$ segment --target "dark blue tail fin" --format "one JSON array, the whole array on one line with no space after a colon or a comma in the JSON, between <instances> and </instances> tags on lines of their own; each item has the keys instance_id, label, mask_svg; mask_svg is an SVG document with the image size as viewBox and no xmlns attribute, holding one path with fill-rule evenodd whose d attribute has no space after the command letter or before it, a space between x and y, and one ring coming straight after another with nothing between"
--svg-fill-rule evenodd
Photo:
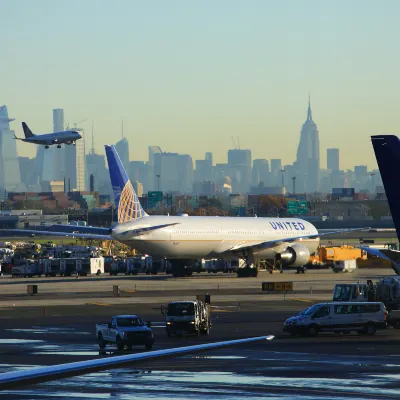
<instances>
[{"instance_id":1,"label":"dark blue tail fin","mask_svg":"<svg viewBox=\"0 0 400 400\"><path fill-rule=\"evenodd\" d=\"M400 161L400 142L399 138L393 135L377 135L371 137L371 139L384 187L393 219L399 241L400 241Z\"/></svg>"},{"instance_id":2,"label":"dark blue tail fin","mask_svg":"<svg viewBox=\"0 0 400 400\"><path fill-rule=\"evenodd\" d=\"M29 128L25 122L22 122L23 131L24 131L25 138L29 138L34 136L34 135Z\"/></svg>"},{"instance_id":3,"label":"dark blue tail fin","mask_svg":"<svg viewBox=\"0 0 400 400\"><path fill-rule=\"evenodd\" d=\"M118 222L123 223L141 218L147 215L141 205L117 152L114 146L105 145L105 149L109 168L109 172L114 196L115 204L118 215Z\"/></svg>"}]
</instances>

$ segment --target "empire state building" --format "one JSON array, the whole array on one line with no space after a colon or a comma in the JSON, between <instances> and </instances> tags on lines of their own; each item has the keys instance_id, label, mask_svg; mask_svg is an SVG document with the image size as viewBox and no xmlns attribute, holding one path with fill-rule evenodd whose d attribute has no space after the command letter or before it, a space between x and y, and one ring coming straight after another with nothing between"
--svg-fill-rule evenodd
<instances>
[{"instance_id":1,"label":"empire state building","mask_svg":"<svg viewBox=\"0 0 400 400\"><path fill-rule=\"evenodd\" d=\"M296 186L298 190L303 192L312 193L318 190L319 182L320 159L319 140L319 133L316 125L312 118L311 104L309 99L307 118L301 129L301 133L300 140L297 152L296 168L297 172L296 177Z\"/></svg>"}]
</instances>

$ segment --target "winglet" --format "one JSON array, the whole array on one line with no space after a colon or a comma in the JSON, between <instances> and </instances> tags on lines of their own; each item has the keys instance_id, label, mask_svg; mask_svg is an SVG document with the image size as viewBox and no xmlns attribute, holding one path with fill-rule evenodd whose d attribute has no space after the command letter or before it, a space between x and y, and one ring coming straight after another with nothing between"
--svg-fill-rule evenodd
<instances>
[{"instance_id":1,"label":"winglet","mask_svg":"<svg viewBox=\"0 0 400 400\"><path fill-rule=\"evenodd\" d=\"M105 149L109 168L109 172L114 196L114 199L118 217L118 223L122 223L142 218L147 215L141 205L117 152L113 145L105 145Z\"/></svg>"},{"instance_id":2,"label":"winglet","mask_svg":"<svg viewBox=\"0 0 400 400\"><path fill-rule=\"evenodd\" d=\"M34 135L29 128L25 122L22 122L23 131L24 131L25 138L33 137Z\"/></svg>"}]
</instances>

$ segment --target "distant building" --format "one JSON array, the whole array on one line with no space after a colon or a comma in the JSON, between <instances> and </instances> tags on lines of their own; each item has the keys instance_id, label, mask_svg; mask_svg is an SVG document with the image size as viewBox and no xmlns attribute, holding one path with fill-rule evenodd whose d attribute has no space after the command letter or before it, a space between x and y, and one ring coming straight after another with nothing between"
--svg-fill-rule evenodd
<instances>
[{"instance_id":1,"label":"distant building","mask_svg":"<svg viewBox=\"0 0 400 400\"><path fill-rule=\"evenodd\" d=\"M205 160L211 162L211 165L213 165L213 156L212 152L206 152L205 155Z\"/></svg>"},{"instance_id":2,"label":"distant building","mask_svg":"<svg viewBox=\"0 0 400 400\"><path fill-rule=\"evenodd\" d=\"M158 153L154 154L154 171L156 178L160 180L160 191L166 192L168 191L172 192L174 191L183 193L192 191L193 187L193 162L190 155L174 153ZM156 186L158 191L158 181ZM159 178L157 178L158 174Z\"/></svg>"},{"instance_id":3,"label":"distant building","mask_svg":"<svg viewBox=\"0 0 400 400\"><path fill-rule=\"evenodd\" d=\"M61 149L58 149L55 145L46 150L50 150L50 154L54 157L53 162L54 167L55 165L54 178L58 180L63 180L65 176L65 169L66 149L67 145L63 145ZM64 109L53 109L53 132L59 132L64 131L65 127L64 120Z\"/></svg>"},{"instance_id":4,"label":"distant building","mask_svg":"<svg viewBox=\"0 0 400 400\"><path fill-rule=\"evenodd\" d=\"M16 141L14 137L15 132L10 129L10 122L14 121L14 119L9 118L7 108L6 106L1 106L0 109L0 191L12 191L17 189L21 190L21 178L17 156Z\"/></svg>"},{"instance_id":5,"label":"distant building","mask_svg":"<svg viewBox=\"0 0 400 400\"><path fill-rule=\"evenodd\" d=\"M249 191L252 175L252 163L251 150L247 149L232 149L228 151L228 157L229 175L232 179L232 191L239 193L244 193Z\"/></svg>"},{"instance_id":6,"label":"distant building","mask_svg":"<svg viewBox=\"0 0 400 400\"><path fill-rule=\"evenodd\" d=\"M160 147L158 146L148 146L148 167L149 165L148 174L149 172L148 180L149 190L157 190L157 187L158 181L156 176L157 174L155 170L155 161L154 159L156 154L160 154L163 153Z\"/></svg>"},{"instance_id":7,"label":"distant building","mask_svg":"<svg viewBox=\"0 0 400 400\"><path fill-rule=\"evenodd\" d=\"M276 186L281 185L281 175L282 163L281 159L271 159L271 168L270 166L271 174L270 172L271 178L270 183L272 186Z\"/></svg>"},{"instance_id":8,"label":"distant building","mask_svg":"<svg viewBox=\"0 0 400 400\"><path fill-rule=\"evenodd\" d=\"M29 188L37 184L36 165L36 161L33 157L32 159L28 157L18 157L19 168L20 170L21 181L26 187L28 192L32 190Z\"/></svg>"},{"instance_id":9,"label":"distant building","mask_svg":"<svg viewBox=\"0 0 400 400\"><path fill-rule=\"evenodd\" d=\"M314 192L318 189L319 181L320 158L319 133L316 125L312 118L311 106L309 101L307 116L306 120L302 127L299 145L298 147L296 163L298 170L296 174L296 191L310 193Z\"/></svg>"},{"instance_id":10,"label":"distant building","mask_svg":"<svg viewBox=\"0 0 400 400\"><path fill-rule=\"evenodd\" d=\"M205 181L212 181L213 179L213 172L212 157L204 160L196 160L195 180L196 182Z\"/></svg>"},{"instance_id":11,"label":"distant building","mask_svg":"<svg viewBox=\"0 0 400 400\"><path fill-rule=\"evenodd\" d=\"M337 148L331 148L327 149L327 169L333 171L338 171L339 169L339 149Z\"/></svg>"},{"instance_id":12,"label":"distant building","mask_svg":"<svg viewBox=\"0 0 400 400\"><path fill-rule=\"evenodd\" d=\"M254 186L258 186L261 182L265 185L269 184L270 177L270 173L268 160L264 159L256 159L253 161L252 176L252 182Z\"/></svg>"},{"instance_id":13,"label":"distant building","mask_svg":"<svg viewBox=\"0 0 400 400\"><path fill-rule=\"evenodd\" d=\"M128 141L124 136L121 140L116 143L115 148L118 153L119 156L124 167L127 168L129 163L129 145Z\"/></svg>"},{"instance_id":14,"label":"distant building","mask_svg":"<svg viewBox=\"0 0 400 400\"><path fill-rule=\"evenodd\" d=\"M194 192L199 195L202 196L212 195L216 193L216 186L214 182L205 180L205 181L196 182L194 185Z\"/></svg>"},{"instance_id":15,"label":"distant building","mask_svg":"<svg viewBox=\"0 0 400 400\"><path fill-rule=\"evenodd\" d=\"M85 191L86 189L86 167L85 163L86 159L85 150L85 139L83 134L82 139L76 141L76 146L70 145L66 147L66 166L65 164L66 171L65 176L66 180L67 188L72 190Z\"/></svg>"},{"instance_id":16,"label":"distant building","mask_svg":"<svg viewBox=\"0 0 400 400\"><path fill-rule=\"evenodd\" d=\"M143 187L142 183L138 181L134 181L133 186L136 193L138 197L142 197L143 195Z\"/></svg>"}]
</instances>

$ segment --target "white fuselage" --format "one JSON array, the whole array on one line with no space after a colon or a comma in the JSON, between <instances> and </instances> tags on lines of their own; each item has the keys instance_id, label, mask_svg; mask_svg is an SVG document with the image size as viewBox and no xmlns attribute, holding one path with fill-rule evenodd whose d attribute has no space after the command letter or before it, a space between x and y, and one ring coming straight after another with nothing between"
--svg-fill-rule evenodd
<instances>
[{"instance_id":1,"label":"white fuselage","mask_svg":"<svg viewBox=\"0 0 400 400\"><path fill-rule=\"evenodd\" d=\"M309 222L295 218L210 217L170 216L147 216L140 219L113 226L111 236L117 240L126 244L144 254L148 254L154 257L164 257L172 259L196 259L213 257L236 246L249 245L281 239L282 243L277 243L270 247L259 251L254 250L254 259L265 259L274 258L275 254L284 251L291 243L285 243L285 239L290 241L299 236L298 242L309 248L310 254L315 252L319 245L319 238L301 238L308 235L314 235L318 233L315 227ZM166 224L176 224L144 233L139 236L128 232L143 228L157 226Z\"/></svg>"}]
</instances>

